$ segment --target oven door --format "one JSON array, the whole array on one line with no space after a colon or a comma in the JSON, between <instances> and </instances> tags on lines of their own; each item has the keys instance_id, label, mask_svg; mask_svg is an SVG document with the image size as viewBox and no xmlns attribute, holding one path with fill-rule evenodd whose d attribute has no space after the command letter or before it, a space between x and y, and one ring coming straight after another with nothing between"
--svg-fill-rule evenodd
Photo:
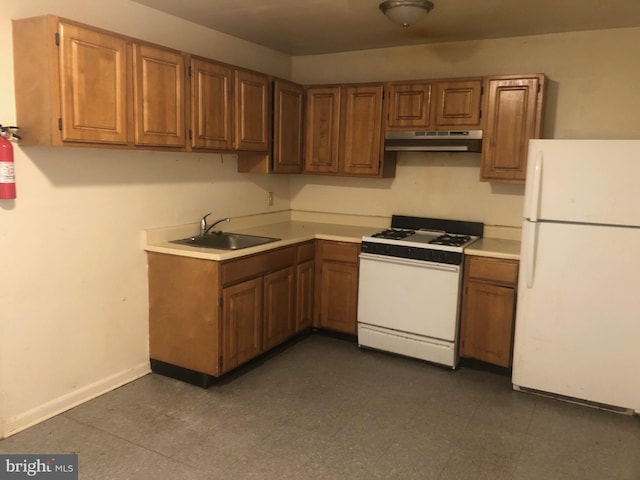
<instances>
[{"instance_id":1,"label":"oven door","mask_svg":"<svg viewBox=\"0 0 640 480\"><path fill-rule=\"evenodd\" d=\"M461 266L435 263L408 259L361 253L360 259L358 306L358 323L431 338L454 343L457 338Z\"/></svg>"}]
</instances>

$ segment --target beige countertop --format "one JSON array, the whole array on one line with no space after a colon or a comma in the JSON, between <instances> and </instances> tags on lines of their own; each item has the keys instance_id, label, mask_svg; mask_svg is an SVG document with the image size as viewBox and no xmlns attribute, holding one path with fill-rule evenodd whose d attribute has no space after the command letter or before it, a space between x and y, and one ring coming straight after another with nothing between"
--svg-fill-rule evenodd
<instances>
[{"instance_id":1,"label":"beige countertop","mask_svg":"<svg viewBox=\"0 0 640 480\"><path fill-rule=\"evenodd\" d=\"M519 260L520 254L520 248L521 242L518 240L511 240L485 237L482 238L465 249L465 255L472 255L508 259Z\"/></svg>"},{"instance_id":2,"label":"beige countertop","mask_svg":"<svg viewBox=\"0 0 640 480\"><path fill-rule=\"evenodd\" d=\"M374 233L380 230L380 227L343 225L338 224L295 221L283 221L247 228L231 228L231 224L221 224L222 230L245 234L278 238L280 240L259 246L230 251L176 244L170 243L170 241L195 235L198 230L198 224L192 224L176 227L169 227L162 229L145 230L144 250L152 252L171 254L218 261L227 260L265 251L275 248L315 239L321 239L357 243L361 241L362 236Z\"/></svg>"},{"instance_id":3,"label":"beige countertop","mask_svg":"<svg viewBox=\"0 0 640 480\"><path fill-rule=\"evenodd\" d=\"M170 243L170 241L197 235L199 228L198 223L144 230L143 248L147 251L199 258L218 261L227 260L309 240L318 239L359 243L362 237L379 231L388 224L388 219L380 218L347 218L348 222L357 224L331 223L331 220L345 221L339 216L314 218L315 222L308 220L313 216L297 214L292 218L289 212L277 212L273 214L234 218L231 223L222 223L218 226L224 231L277 238L277 241L253 247L229 251ZM465 250L464 254L518 260L520 252L520 241L513 239L483 237ZM505 232L513 238L519 238L519 231ZM494 228L496 234L506 233Z\"/></svg>"}]
</instances>

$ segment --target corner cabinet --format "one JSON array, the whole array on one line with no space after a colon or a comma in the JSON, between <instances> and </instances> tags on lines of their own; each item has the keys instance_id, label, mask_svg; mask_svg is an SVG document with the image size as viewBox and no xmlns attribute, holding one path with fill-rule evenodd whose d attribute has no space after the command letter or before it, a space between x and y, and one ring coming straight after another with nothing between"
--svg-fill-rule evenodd
<instances>
[{"instance_id":1,"label":"corner cabinet","mask_svg":"<svg viewBox=\"0 0 640 480\"><path fill-rule=\"evenodd\" d=\"M382 134L383 84L354 84L334 86L314 86L306 88L305 131L305 173L313 173L367 177L387 177L395 175L395 158L386 160L384 155Z\"/></svg>"},{"instance_id":2,"label":"corner cabinet","mask_svg":"<svg viewBox=\"0 0 640 480\"><path fill-rule=\"evenodd\" d=\"M515 316L518 269L518 261L475 256L465 256L460 341L460 356L479 360L506 368L511 367Z\"/></svg>"},{"instance_id":3,"label":"corner cabinet","mask_svg":"<svg viewBox=\"0 0 640 480\"><path fill-rule=\"evenodd\" d=\"M316 325L322 328L352 335L357 334L358 263L359 259L360 244L334 241L319 240L317 247L316 267L317 283L317 314Z\"/></svg>"},{"instance_id":4,"label":"corner cabinet","mask_svg":"<svg viewBox=\"0 0 640 480\"><path fill-rule=\"evenodd\" d=\"M152 369L157 372L171 374L207 387L211 377L219 377L280 344L295 335L311 327L314 302L314 242L312 241L220 262L152 252L148 252L150 354Z\"/></svg>"},{"instance_id":5,"label":"corner cabinet","mask_svg":"<svg viewBox=\"0 0 640 480\"><path fill-rule=\"evenodd\" d=\"M509 183L525 183L526 165L528 150L528 143L530 139L540 138L543 118L545 94L545 76L540 74L528 75L489 77L485 79L484 129L483 148L481 160L481 181Z\"/></svg>"}]
</instances>

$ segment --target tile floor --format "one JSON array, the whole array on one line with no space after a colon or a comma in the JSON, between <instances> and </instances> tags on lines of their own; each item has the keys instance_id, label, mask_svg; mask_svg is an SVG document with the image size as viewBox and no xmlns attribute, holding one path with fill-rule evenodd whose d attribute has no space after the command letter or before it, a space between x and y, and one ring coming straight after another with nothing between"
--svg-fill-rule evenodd
<instances>
[{"instance_id":1,"label":"tile floor","mask_svg":"<svg viewBox=\"0 0 640 480\"><path fill-rule=\"evenodd\" d=\"M451 371L410 359L359 349L353 343L317 334L301 339L231 379L205 390L154 373L0 442L0 453L79 453L80 479L155 479L360 479L587 480L640 479L640 418L616 414L513 391L507 376L468 368Z\"/></svg>"}]
</instances>

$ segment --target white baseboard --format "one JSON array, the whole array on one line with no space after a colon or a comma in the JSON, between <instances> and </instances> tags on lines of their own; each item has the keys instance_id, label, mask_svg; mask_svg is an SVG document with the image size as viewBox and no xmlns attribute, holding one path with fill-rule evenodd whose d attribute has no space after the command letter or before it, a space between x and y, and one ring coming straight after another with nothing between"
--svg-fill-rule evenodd
<instances>
[{"instance_id":1,"label":"white baseboard","mask_svg":"<svg viewBox=\"0 0 640 480\"><path fill-rule=\"evenodd\" d=\"M5 419L0 419L0 439L10 436L72 408L150 373L150 366L148 361L131 368L115 374L80 388L26 411Z\"/></svg>"}]
</instances>

